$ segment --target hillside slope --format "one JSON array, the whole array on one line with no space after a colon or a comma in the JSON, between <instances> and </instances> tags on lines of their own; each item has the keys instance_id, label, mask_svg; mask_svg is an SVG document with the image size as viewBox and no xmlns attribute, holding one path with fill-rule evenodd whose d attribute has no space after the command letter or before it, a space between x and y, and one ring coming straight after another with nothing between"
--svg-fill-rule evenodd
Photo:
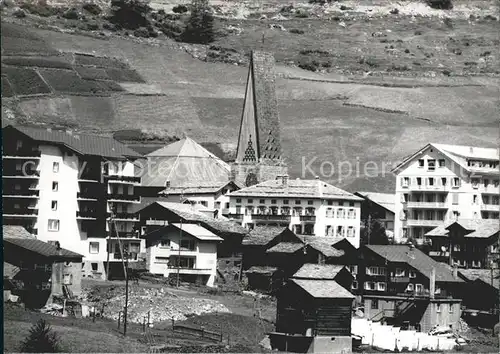
<instances>
[{"instance_id":1,"label":"hillside slope","mask_svg":"<svg viewBox=\"0 0 500 354\"><path fill-rule=\"evenodd\" d=\"M438 79L445 87L437 87L426 80L410 79L417 87L384 87L349 77L337 78L278 66L277 89L285 152L292 177L310 178L316 175L337 185L357 189L383 191L393 191L393 176L389 173L391 166L429 141L486 146L496 146L498 137L498 113L499 101L498 80L493 78L457 79ZM64 56L84 53L102 57L116 58L138 74L144 83L116 81L124 91L115 91L98 94L86 92L75 93L57 91L33 95L15 95L9 98L3 93L3 125L10 122L41 123L110 135L117 131L135 129L166 136L187 134L201 143L218 144L225 150L235 149L247 71L246 67L199 61L180 49L177 43L166 40L138 40L113 36L98 38L39 29L3 22L2 27L2 66L7 55L20 55L33 57ZM362 164L372 160L378 167L369 166L372 177L367 177Z\"/></svg>"}]
</instances>

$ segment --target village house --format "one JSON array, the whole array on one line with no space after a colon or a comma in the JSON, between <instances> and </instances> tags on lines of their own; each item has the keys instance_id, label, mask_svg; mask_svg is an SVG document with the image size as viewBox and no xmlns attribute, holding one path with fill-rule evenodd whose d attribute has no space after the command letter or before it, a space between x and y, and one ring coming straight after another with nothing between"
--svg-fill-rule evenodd
<instances>
[{"instance_id":1,"label":"village house","mask_svg":"<svg viewBox=\"0 0 500 354\"><path fill-rule=\"evenodd\" d=\"M350 353L352 349L351 327L352 311L354 296L334 280L314 279L299 279L291 278L279 292L277 296L276 332L270 333L271 347L280 351L310 353Z\"/></svg>"},{"instance_id":2,"label":"village house","mask_svg":"<svg viewBox=\"0 0 500 354\"><path fill-rule=\"evenodd\" d=\"M364 192L357 192L353 194L364 199L364 200L361 204L361 221L362 225L367 224L372 220L377 220L386 231L388 238L393 239L394 235L395 205L395 194L386 193Z\"/></svg>"},{"instance_id":3,"label":"village house","mask_svg":"<svg viewBox=\"0 0 500 354\"><path fill-rule=\"evenodd\" d=\"M406 159L393 170L396 176L395 238L396 242L404 242L408 239L414 239L418 244L423 244L425 234L439 226L443 226L447 222L458 218L467 219L499 219L499 201L499 149L430 143Z\"/></svg>"},{"instance_id":4,"label":"village house","mask_svg":"<svg viewBox=\"0 0 500 354\"><path fill-rule=\"evenodd\" d=\"M33 308L40 308L57 296L69 298L80 295L82 274L81 269L83 256L74 252L61 248L58 243L52 244L38 240L23 227L4 225L3 230L4 268L4 301L9 300L11 294L19 297L26 307Z\"/></svg>"},{"instance_id":5,"label":"village house","mask_svg":"<svg viewBox=\"0 0 500 354\"><path fill-rule=\"evenodd\" d=\"M432 230L425 234L425 237L429 239L429 255L436 260L442 262L447 263L452 266L456 265L460 268L485 268L498 267L499 253L498 239L500 227L499 221L490 219L458 219L449 222Z\"/></svg>"},{"instance_id":6,"label":"village house","mask_svg":"<svg viewBox=\"0 0 500 354\"><path fill-rule=\"evenodd\" d=\"M239 280L240 266L237 266L237 271L228 272L227 264L225 273L218 272L218 263L230 260L234 263L241 262L241 243L248 230L222 217L214 217L213 212L203 207L189 204L162 202L156 202L137 211L140 221L141 237L146 240L148 262L147 260L148 271L166 275L168 267L180 268L177 265L191 269L196 273L200 267L210 265L210 277L203 283L212 285L214 281L220 281L224 283L235 278ZM179 250L179 238L181 243L181 258L178 264L179 254L171 249ZM159 267L165 270L158 273ZM191 232L187 231L186 227L190 228ZM205 273L209 273L208 269L204 271ZM173 273L170 268L169 274ZM186 279L194 277L185 277Z\"/></svg>"},{"instance_id":7,"label":"village house","mask_svg":"<svg viewBox=\"0 0 500 354\"><path fill-rule=\"evenodd\" d=\"M291 277L294 279L302 279L325 280L329 280L334 281L346 289L350 291L352 287L353 276L349 269L345 265L323 264L305 264Z\"/></svg>"},{"instance_id":8,"label":"village house","mask_svg":"<svg viewBox=\"0 0 500 354\"><path fill-rule=\"evenodd\" d=\"M329 237L335 242L346 239L357 249L360 244L360 209L362 198L356 196L318 179L312 180L290 179L286 176L282 176L277 179L267 181L230 193L230 212L229 217L238 221L244 226L251 229L257 226L283 226L289 228L299 235L305 235Z\"/></svg>"},{"instance_id":9,"label":"village house","mask_svg":"<svg viewBox=\"0 0 500 354\"><path fill-rule=\"evenodd\" d=\"M108 261L110 265L110 272L120 272L122 259L115 250L118 246L117 237L121 239L125 248L131 256L130 262L136 262L141 251L141 242L134 231L135 217L133 213L133 206L140 202L140 198L135 192L135 187L140 185L141 179L134 176L134 162L142 156L112 138L93 135L75 134L69 131L64 131L24 126L8 126L3 129L4 134L2 158L3 164L3 225L23 225L41 241L58 241L63 248L80 253L84 256L82 272L87 276L105 278Z\"/></svg>"},{"instance_id":10,"label":"village house","mask_svg":"<svg viewBox=\"0 0 500 354\"><path fill-rule=\"evenodd\" d=\"M461 312L460 288L464 283L457 273L457 269L435 261L431 258L411 245L368 245L362 248L362 255L357 272L357 294L361 295L363 300L365 317L373 321L380 321L405 327L411 327L426 332L436 325L457 328Z\"/></svg>"}]
</instances>

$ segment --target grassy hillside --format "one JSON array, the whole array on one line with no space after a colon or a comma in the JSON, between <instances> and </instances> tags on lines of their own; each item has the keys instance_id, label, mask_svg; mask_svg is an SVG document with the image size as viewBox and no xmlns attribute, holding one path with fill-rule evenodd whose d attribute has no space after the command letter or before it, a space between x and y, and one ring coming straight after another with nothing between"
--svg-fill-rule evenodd
<instances>
[{"instance_id":1,"label":"grassy hillside","mask_svg":"<svg viewBox=\"0 0 500 354\"><path fill-rule=\"evenodd\" d=\"M387 37L372 37L374 23L355 22L344 28L335 22L302 19L304 25L311 25L305 38L275 31L265 40L264 48L275 50L278 61L277 90L285 153L293 177L310 177L316 175L335 184L353 189L393 191L393 178L389 171L395 163L430 141L495 147L498 140L498 78L490 76L461 77L444 75L412 77L413 71L407 72L403 78L400 74L368 75L346 73L343 69L360 65L356 58L367 53L356 54L350 50L370 41L380 50L380 38L396 39L403 38L405 45L435 47L435 52L451 58L451 54L440 49L446 36L465 37L465 22L454 28L461 33L450 34L453 29L431 28L427 34L413 38L406 37L419 26L418 21L411 24L395 21ZM77 52L117 59L113 70L125 64L141 78L135 82L124 82L123 76L113 75L114 81L123 91L109 90L104 94L58 90L40 95L2 94L3 125L9 122L39 123L110 135L119 130L132 130L167 138L186 134L218 151L235 149L247 70L244 66L204 62L194 58L180 48L179 44L165 38L144 40L108 34L104 36L73 34L27 26L17 19L18 25L2 23L2 66L6 64L4 55L26 58L78 58ZM339 70L328 73L315 73L283 64L303 48L317 48L323 39L331 41L329 49ZM248 21L255 29L237 37L226 37L223 44L245 50L260 46L251 41L269 22ZM492 32L497 24L490 22L471 25L474 30L468 36L482 36L491 46L494 40ZM372 160L377 166L371 178L365 175L362 164ZM317 31L325 26L333 26L338 36L330 38L326 32ZM72 80L85 79L85 75L97 75L95 70L91 72L80 70ZM480 53L478 42L471 40L470 56ZM10 64L14 71L20 68L37 70L43 73L48 69L15 65ZM404 61L410 58L404 51L396 57ZM454 58L450 63L456 68L463 68ZM302 170L310 161L312 172ZM431 58L429 63L438 67L439 61ZM347 163L356 168L348 174ZM283 39L286 47L279 46ZM485 61L484 68L491 62Z\"/></svg>"}]
</instances>

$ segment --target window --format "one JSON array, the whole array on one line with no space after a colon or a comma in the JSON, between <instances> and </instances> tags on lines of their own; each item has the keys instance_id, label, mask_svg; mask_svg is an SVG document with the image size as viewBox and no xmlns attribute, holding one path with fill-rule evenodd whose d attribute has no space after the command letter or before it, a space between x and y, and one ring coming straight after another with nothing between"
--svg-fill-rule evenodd
<instances>
[{"instance_id":1,"label":"window","mask_svg":"<svg viewBox=\"0 0 500 354\"><path fill-rule=\"evenodd\" d=\"M206 207L208 206L208 202L206 201L200 201L200 204Z\"/></svg>"},{"instance_id":2,"label":"window","mask_svg":"<svg viewBox=\"0 0 500 354\"><path fill-rule=\"evenodd\" d=\"M454 177L452 180L452 187L455 188L459 188L461 184L460 181L461 180L457 177Z\"/></svg>"},{"instance_id":3,"label":"window","mask_svg":"<svg viewBox=\"0 0 500 354\"><path fill-rule=\"evenodd\" d=\"M58 173L59 171L59 162L53 162L53 171L54 173Z\"/></svg>"},{"instance_id":4,"label":"window","mask_svg":"<svg viewBox=\"0 0 500 354\"><path fill-rule=\"evenodd\" d=\"M277 204L277 200L276 199L272 199L271 202L271 204Z\"/></svg>"},{"instance_id":5,"label":"window","mask_svg":"<svg viewBox=\"0 0 500 354\"><path fill-rule=\"evenodd\" d=\"M349 206L353 206L356 204L354 202L350 202L349 205Z\"/></svg>"},{"instance_id":6,"label":"window","mask_svg":"<svg viewBox=\"0 0 500 354\"><path fill-rule=\"evenodd\" d=\"M261 204L265 204L265 199L260 199L259 202Z\"/></svg>"},{"instance_id":7,"label":"window","mask_svg":"<svg viewBox=\"0 0 500 354\"><path fill-rule=\"evenodd\" d=\"M378 282L377 285L377 290L380 291L386 291L386 283L384 282Z\"/></svg>"},{"instance_id":8,"label":"window","mask_svg":"<svg viewBox=\"0 0 500 354\"><path fill-rule=\"evenodd\" d=\"M354 228L353 226L349 226L347 230L347 237L354 237Z\"/></svg>"},{"instance_id":9,"label":"window","mask_svg":"<svg viewBox=\"0 0 500 354\"><path fill-rule=\"evenodd\" d=\"M398 268L396 268L395 275L397 277L404 277L405 273L404 269Z\"/></svg>"},{"instance_id":10,"label":"window","mask_svg":"<svg viewBox=\"0 0 500 354\"><path fill-rule=\"evenodd\" d=\"M99 243L97 242L90 242L89 245L89 253L92 254L98 254L99 252Z\"/></svg>"},{"instance_id":11,"label":"window","mask_svg":"<svg viewBox=\"0 0 500 354\"><path fill-rule=\"evenodd\" d=\"M356 275L358 272L358 266L356 265L351 265L350 267L350 271L352 275Z\"/></svg>"},{"instance_id":12,"label":"window","mask_svg":"<svg viewBox=\"0 0 500 354\"><path fill-rule=\"evenodd\" d=\"M337 218L344 218L344 209L340 208L337 211Z\"/></svg>"},{"instance_id":13,"label":"window","mask_svg":"<svg viewBox=\"0 0 500 354\"><path fill-rule=\"evenodd\" d=\"M386 275L386 268L384 267L372 266L367 269L367 275L375 275L382 276Z\"/></svg>"},{"instance_id":14,"label":"window","mask_svg":"<svg viewBox=\"0 0 500 354\"><path fill-rule=\"evenodd\" d=\"M314 203L314 201L312 200L308 200L308 205L313 205Z\"/></svg>"},{"instance_id":15,"label":"window","mask_svg":"<svg viewBox=\"0 0 500 354\"><path fill-rule=\"evenodd\" d=\"M417 185L420 186L422 185L422 178L421 177L417 177Z\"/></svg>"},{"instance_id":16,"label":"window","mask_svg":"<svg viewBox=\"0 0 500 354\"><path fill-rule=\"evenodd\" d=\"M406 291L409 292L413 292L414 290L414 284L410 283L407 285Z\"/></svg>"},{"instance_id":17,"label":"window","mask_svg":"<svg viewBox=\"0 0 500 354\"><path fill-rule=\"evenodd\" d=\"M327 206L328 204L329 206L333 205L333 201L332 200L328 200L327 202Z\"/></svg>"},{"instance_id":18,"label":"window","mask_svg":"<svg viewBox=\"0 0 500 354\"><path fill-rule=\"evenodd\" d=\"M92 272L93 271L97 271L98 269L98 263L91 263Z\"/></svg>"},{"instance_id":19,"label":"window","mask_svg":"<svg viewBox=\"0 0 500 354\"><path fill-rule=\"evenodd\" d=\"M479 184L479 179L475 178L473 178L472 180L471 178L472 187L476 189L478 188Z\"/></svg>"},{"instance_id":20,"label":"window","mask_svg":"<svg viewBox=\"0 0 500 354\"><path fill-rule=\"evenodd\" d=\"M408 177L403 177L401 181L402 181L402 187L408 187L410 184L410 178Z\"/></svg>"},{"instance_id":21,"label":"window","mask_svg":"<svg viewBox=\"0 0 500 354\"><path fill-rule=\"evenodd\" d=\"M372 299L371 302L371 309L375 309L375 310L379 308L379 306L378 299Z\"/></svg>"},{"instance_id":22,"label":"window","mask_svg":"<svg viewBox=\"0 0 500 354\"><path fill-rule=\"evenodd\" d=\"M254 203L253 202L253 199L249 199L246 201L250 204Z\"/></svg>"},{"instance_id":23,"label":"window","mask_svg":"<svg viewBox=\"0 0 500 354\"><path fill-rule=\"evenodd\" d=\"M21 140L17 140L16 143L16 150L17 150L21 149L23 145L23 141Z\"/></svg>"},{"instance_id":24,"label":"window","mask_svg":"<svg viewBox=\"0 0 500 354\"><path fill-rule=\"evenodd\" d=\"M348 214L348 218L350 219L354 219L356 218L355 211L354 209L349 209Z\"/></svg>"},{"instance_id":25,"label":"window","mask_svg":"<svg viewBox=\"0 0 500 354\"><path fill-rule=\"evenodd\" d=\"M288 205L289 204L289 200L285 199L284 201L283 199L283 204Z\"/></svg>"},{"instance_id":26,"label":"window","mask_svg":"<svg viewBox=\"0 0 500 354\"><path fill-rule=\"evenodd\" d=\"M443 159L439 159L439 167L441 168L445 167L445 160Z\"/></svg>"},{"instance_id":27,"label":"window","mask_svg":"<svg viewBox=\"0 0 500 354\"><path fill-rule=\"evenodd\" d=\"M454 205L458 205L459 203L459 197L458 193L452 193L452 204Z\"/></svg>"},{"instance_id":28,"label":"window","mask_svg":"<svg viewBox=\"0 0 500 354\"><path fill-rule=\"evenodd\" d=\"M441 180L441 182L442 186L446 186L447 184L447 179L446 177L442 177Z\"/></svg>"},{"instance_id":29,"label":"window","mask_svg":"<svg viewBox=\"0 0 500 354\"><path fill-rule=\"evenodd\" d=\"M375 290L375 282L365 282L365 290Z\"/></svg>"},{"instance_id":30,"label":"window","mask_svg":"<svg viewBox=\"0 0 500 354\"><path fill-rule=\"evenodd\" d=\"M58 205L57 201L52 201L51 204L51 209L54 211L58 210L57 209L57 205Z\"/></svg>"},{"instance_id":31,"label":"window","mask_svg":"<svg viewBox=\"0 0 500 354\"><path fill-rule=\"evenodd\" d=\"M58 182L52 182L52 191L57 192L58 190Z\"/></svg>"},{"instance_id":32,"label":"window","mask_svg":"<svg viewBox=\"0 0 500 354\"><path fill-rule=\"evenodd\" d=\"M436 312L439 313L441 312L441 304L440 303L436 303Z\"/></svg>"},{"instance_id":33,"label":"window","mask_svg":"<svg viewBox=\"0 0 500 354\"><path fill-rule=\"evenodd\" d=\"M416 278L416 272L414 271L409 271L409 277L412 278Z\"/></svg>"},{"instance_id":34,"label":"window","mask_svg":"<svg viewBox=\"0 0 500 354\"><path fill-rule=\"evenodd\" d=\"M428 178L428 185L430 186L434 186L434 178Z\"/></svg>"},{"instance_id":35,"label":"window","mask_svg":"<svg viewBox=\"0 0 500 354\"><path fill-rule=\"evenodd\" d=\"M332 208L328 208L327 210L326 208L326 217L331 218L333 217L333 210Z\"/></svg>"},{"instance_id":36,"label":"window","mask_svg":"<svg viewBox=\"0 0 500 354\"><path fill-rule=\"evenodd\" d=\"M241 203L241 198L237 198L236 201L236 203Z\"/></svg>"},{"instance_id":37,"label":"window","mask_svg":"<svg viewBox=\"0 0 500 354\"><path fill-rule=\"evenodd\" d=\"M48 222L48 231L59 231L59 220L55 219L49 219Z\"/></svg>"},{"instance_id":38,"label":"window","mask_svg":"<svg viewBox=\"0 0 500 354\"><path fill-rule=\"evenodd\" d=\"M423 168L425 163L424 160L425 159L419 159L418 162L419 167L422 168Z\"/></svg>"},{"instance_id":39,"label":"window","mask_svg":"<svg viewBox=\"0 0 500 354\"><path fill-rule=\"evenodd\" d=\"M195 242L194 240L181 240L181 249L189 250L194 251L196 247Z\"/></svg>"},{"instance_id":40,"label":"window","mask_svg":"<svg viewBox=\"0 0 500 354\"><path fill-rule=\"evenodd\" d=\"M355 280L353 280L351 288L353 289L351 290L355 290L358 289L358 282Z\"/></svg>"},{"instance_id":41,"label":"window","mask_svg":"<svg viewBox=\"0 0 500 354\"><path fill-rule=\"evenodd\" d=\"M488 179L484 179L484 187L487 188L489 184L489 180Z\"/></svg>"},{"instance_id":42,"label":"window","mask_svg":"<svg viewBox=\"0 0 500 354\"><path fill-rule=\"evenodd\" d=\"M454 311L454 306L451 302L448 306L449 308L449 312L451 315Z\"/></svg>"},{"instance_id":43,"label":"window","mask_svg":"<svg viewBox=\"0 0 500 354\"><path fill-rule=\"evenodd\" d=\"M418 294L419 293L423 292L423 285L421 284L416 284L415 286L415 290Z\"/></svg>"},{"instance_id":44,"label":"window","mask_svg":"<svg viewBox=\"0 0 500 354\"><path fill-rule=\"evenodd\" d=\"M338 204L339 206L343 206L344 204L343 200L342 202L341 200Z\"/></svg>"},{"instance_id":45,"label":"window","mask_svg":"<svg viewBox=\"0 0 500 354\"><path fill-rule=\"evenodd\" d=\"M435 169L436 160L434 159L430 159L426 162L428 162L428 171L434 171Z\"/></svg>"},{"instance_id":46,"label":"window","mask_svg":"<svg viewBox=\"0 0 500 354\"><path fill-rule=\"evenodd\" d=\"M162 264L168 264L169 260L169 257L160 257L156 256L155 259L155 263Z\"/></svg>"},{"instance_id":47,"label":"window","mask_svg":"<svg viewBox=\"0 0 500 354\"><path fill-rule=\"evenodd\" d=\"M301 201L299 200L295 200L295 204L298 205L302 204L301 203Z\"/></svg>"},{"instance_id":48,"label":"window","mask_svg":"<svg viewBox=\"0 0 500 354\"><path fill-rule=\"evenodd\" d=\"M160 240L160 248L170 248L170 240L168 239L162 239L164 240Z\"/></svg>"}]
</instances>

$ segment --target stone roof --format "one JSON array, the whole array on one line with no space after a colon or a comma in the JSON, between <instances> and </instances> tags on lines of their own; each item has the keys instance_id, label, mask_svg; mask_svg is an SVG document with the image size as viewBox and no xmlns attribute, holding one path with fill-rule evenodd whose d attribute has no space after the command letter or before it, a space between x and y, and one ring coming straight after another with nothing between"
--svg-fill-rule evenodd
<instances>
[{"instance_id":1,"label":"stone roof","mask_svg":"<svg viewBox=\"0 0 500 354\"><path fill-rule=\"evenodd\" d=\"M336 199L357 201L361 201L363 199L339 188L317 179L312 180L290 179L286 182L277 179L275 180L270 180L248 187L230 193L230 196L261 197L293 198L328 199Z\"/></svg>"},{"instance_id":2,"label":"stone roof","mask_svg":"<svg viewBox=\"0 0 500 354\"><path fill-rule=\"evenodd\" d=\"M50 143L64 146L82 155L89 155L123 159L124 158L139 158L143 156L118 141L110 137L106 137L76 133L71 133L61 130L56 130L45 128L26 126L8 126L3 129L14 129L34 140L40 142ZM8 131L4 130L4 134Z\"/></svg>"},{"instance_id":3,"label":"stone roof","mask_svg":"<svg viewBox=\"0 0 500 354\"><path fill-rule=\"evenodd\" d=\"M230 180L230 166L219 158L207 150L190 138L187 137L146 155L147 160L143 163L148 168L137 172L137 176L141 176L142 186L167 187L167 180L172 188L180 188L184 187L192 189L198 187L202 189L206 187L214 188L218 187L217 191L226 185Z\"/></svg>"},{"instance_id":4,"label":"stone roof","mask_svg":"<svg viewBox=\"0 0 500 354\"><path fill-rule=\"evenodd\" d=\"M489 269L460 269L459 274L464 278L470 281L481 281L487 284L492 286L497 289L500 289L500 277L498 269L494 269L493 272Z\"/></svg>"},{"instance_id":5,"label":"stone roof","mask_svg":"<svg viewBox=\"0 0 500 354\"><path fill-rule=\"evenodd\" d=\"M265 245L272 241L273 239L287 230L291 232L287 227L277 227L273 226L269 227L256 227L243 239L242 244L245 245L254 245L256 246L261 245Z\"/></svg>"},{"instance_id":6,"label":"stone roof","mask_svg":"<svg viewBox=\"0 0 500 354\"><path fill-rule=\"evenodd\" d=\"M198 182L187 182L179 186L175 186L168 188L158 193L160 196L177 195L204 194L214 194L220 191L227 186L233 184L238 188L242 188L236 182L230 181L200 181Z\"/></svg>"},{"instance_id":7,"label":"stone roof","mask_svg":"<svg viewBox=\"0 0 500 354\"><path fill-rule=\"evenodd\" d=\"M82 255L68 250L63 248L58 249L56 246L40 240L27 238L3 238L4 245L9 244L13 246L20 247L48 258L60 259L75 260L81 260L83 256Z\"/></svg>"},{"instance_id":8,"label":"stone roof","mask_svg":"<svg viewBox=\"0 0 500 354\"><path fill-rule=\"evenodd\" d=\"M312 279L327 280L331 280L335 279L338 273L346 267L342 265L320 264L304 264L293 276L293 278Z\"/></svg>"},{"instance_id":9,"label":"stone roof","mask_svg":"<svg viewBox=\"0 0 500 354\"><path fill-rule=\"evenodd\" d=\"M321 253L326 257L342 257L345 253L344 251L336 248L333 245L338 242L338 239L332 239L332 237L312 236L301 236L308 246L316 250Z\"/></svg>"},{"instance_id":10,"label":"stone roof","mask_svg":"<svg viewBox=\"0 0 500 354\"><path fill-rule=\"evenodd\" d=\"M354 194L359 195L379 205L389 211L393 213L395 213L395 194L391 193L386 193L366 192L361 191Z\"/></svg>"},{"instance_id":11,"label":"stone roof","mask_svg":"<svg viewBox=\"0 0 500 354\"><path fill-rule=\"evenodd\" d=\"M252 266L252 267L245 271L245 273L249 273L262 274L269 275L274 274L277 270L278 272L278 268L274 267L266 266Z\"/></svg>"},{"instance_id":12,"label":"stone roof","mask_svg":"<svg viewBox=\"0 0 500 354\"><path fill-rule=\"evenodd\" d=\"M488 238L498 233L500 229L499 221L495 219L460 219L456 220L450 221L445 224L435 228L425 234L425 236L434 237L447 237L449 232L448 230L451 225L457 224L466 230L465 237L470 238Z\"/></svg>"},{"instance_id":13,"label":"stone roof","mask_svg":"<svg viewBox=\"0 0 500 354\"><path fill-rule=\"evenodd\" d=\"M429 279L432 268L434 268L436 273L436 282L463 282L463 280L457 277L457 278L453 276L453 269L448 265L436 261L421 251L414 247L407 245L366 245L365 247L390 262L401 263L405 263L409 265Z\"/></svg>"},{"instance_id":14,"label":"stone roof","mask_svg":"<svg viewBox=\"0 0 500 354\"><path fill-rule=\"evenodd\" d=\"M32 239L36 239L36 237L27 231L23 226L13 225L4 225L2 228L3 234L3 238L19 238Z\"/></svg>"},{"instance_id":15,"label":"stone roof","mask_svg":"<svg viewBox=\"0 0 500 354\"><path fill-rule=\"evenodd\" d=\"M223 239L201 226L197 224L187 224L173 223L169 224L184 232L202 241L223 241Z\"/></svg>"},{"instance_id":16,"label":"stone roof","mask_svg":"<svg viewBox=\"0 0 500 354\"><path fill-rule=\"evenodd\" d=\"M315 298L328 298L332 299L337 298L354 299L354 295L352 294L343 287L336 282L331 280L302 279L290 279L291 282L296 284L310 295Z\"/></svg>"},{"instance_id":17,"label":"stone roof","mask_svg":"<svg viewBox=\"0 0 500 354\"><path fill-rule=\"evenodd\" d=\"M285 242L281 242L267 250L266 253L294 253L304 248L304 244L300 243Z\"/></svg>"}]
</instances>

